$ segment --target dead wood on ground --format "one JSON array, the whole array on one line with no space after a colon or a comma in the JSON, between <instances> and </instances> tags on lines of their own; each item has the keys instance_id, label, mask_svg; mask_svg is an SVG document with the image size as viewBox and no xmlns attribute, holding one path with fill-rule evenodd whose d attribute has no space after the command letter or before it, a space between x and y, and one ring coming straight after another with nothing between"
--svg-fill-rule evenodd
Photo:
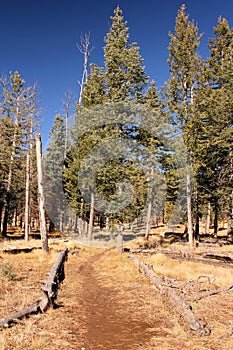
<instances>
[{"instance_id":1,"label":"dead wood on ground","mask_svg":"<svg viewBox=\"0 0 233 350\"><path fill-rule=\"evenodd\" d=\"M164 278L156 275L154 271L152 266L140 260L135 256L131 256L132 259L135 265L139 270L141 272L147 276L153 286L154 285L158 290L161 294L167 296L167 299L171 305L175 308L189 327L190 329L199 333L199 335L209 335L210 331L193 313L191 305L183 298L171 287L164 283Z\"/></svg>"},{"instance_id":2,"label":"dead wood on ground","mask_svg":"<svg viewBox=\"0 0 233 350\"><path fill-rule=\"evenodd\" d=\"M9 316L4 318L0 319L0 328L5 328L10 326L15 323L18 323L20 319L25 318L23 317L28 317L33 314L44 313L49 307L53 307L55 304L55 299L56 299L60 283L64 280L65 276L64 271L64 264L67 258L68 250L67 248L58 254L58 258L50 271L49 276L43 288L44 295L35 300L32 305L29 306L20 311Z\"/></svg>"}]
</instances>

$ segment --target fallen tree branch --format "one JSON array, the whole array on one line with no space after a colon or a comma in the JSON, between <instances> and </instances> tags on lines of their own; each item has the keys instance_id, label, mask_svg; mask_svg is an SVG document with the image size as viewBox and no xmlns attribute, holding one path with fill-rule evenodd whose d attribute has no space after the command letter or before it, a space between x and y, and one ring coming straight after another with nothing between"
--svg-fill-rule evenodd
<instances>
[{"instance_id":1,"label":"fallen tree branch","mask_svg":"<svg viewBox=\"0 0 233 350\"><path fill-rule=\"evenodd\" d=\"M170 304L176 308L178 312L182 317L183 319L193 331L197 331L201 335L210 335L210 330L206 328L198 318L194 314L191 307L186 300L183 300L176 292L173 288L168 286L164 285L163 278L156 275L154 271L152 266L140 260L134 256L130 256L136 266L139 270L141 272L146 275L152 284L159 290L162 295L166 295Z\"/></svg>"},{"instance_id":2,"label":"fallen tree branch","mask_svg":"<svg viewBox=\"0 0 233 350\"><path fill-rule=\"evenodd\" d=\"M198 301L209 296L215 295L218 294L229 291L229 290L233 289L233 284L231 284L231 285L225 288L212 290L203 292L201 292L190 300L194 301Z\"/></svg>"},{"instance_id":3,"label":"fallen tree branch","mask_svg":"<svg viewBox=\"0 0 233 350\"><path fill-rule=\"evenodd\" d=\"M28 317L33 314L43 313L50 307L54 307L54 302L57 296L59 285L64 279L65 275L64 274L64 263L67 258L68 250L67 248L60 252L56 261L51 270L47 281L46 282L45 286L42 290L44 291L44 295L35 300L32 305L29 306L18 312L6 317L0 319L0 328L4 328L9 327L13 324L18 322L21 318Z\"/></svg>"},{"instance_id":4,"label":"fallen tree branch","mask_svg":"<svg viewBox=\"0 0 233 350\"><path fill-rule=\"evenodd\" d=\"M203 257L199 257L191 256L188 252L176 251L161 249L144 249L140 248L138 249L131 249L130 252L134 254L140 254L153 255L159 253L163 253L161 254L167 255L172 259L178 260L179 261L183 261L183 260L196 262L204 264L212 265L227 268L233 268L233 261L231 258L227 257L218 256L214 257L212 255L208 256L209 255L203 256L202 252L197 254L202 256Z\"/></svg>"}]
</instances>

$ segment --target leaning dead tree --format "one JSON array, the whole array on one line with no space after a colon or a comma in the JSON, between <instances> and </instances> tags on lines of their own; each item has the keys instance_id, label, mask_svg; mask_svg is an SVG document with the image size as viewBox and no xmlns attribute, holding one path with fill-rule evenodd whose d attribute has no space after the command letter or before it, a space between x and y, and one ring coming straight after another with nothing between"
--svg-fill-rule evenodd
<instances>
[{"instance_id":1,"label":"leaning dead tree","mask_svg":"<svg viewBox=\"0 0 233 350\"><path fill-rule=\"evenodd\" d=\"M46 227L45 206L43 185L43 181L42 160L42 152L41 135L37 133L36 138L36 149L37 167L38 187L38 200L39 208L40 228L41 240L42 246L42 250L46 252L48 252L48 240Z\"/></svg>"},{"instance_id":2,"label":"leaning dead tree","mask_svg":"<svg viewBox=\"0 0 233 350\"><path fill-rule=\"evenodd\" d=\"M59 286L65 277L64 270L64 264L67 259L68 249L66 248L58 254L57 260L50 271L50 273L43 289L44 295L35 300L32 305L29 306L18 312L11 315L7 317L0 319L0 328L5 328L9 327L13 324L19 322L17 321L25 317L28 317L33 314L43 313L50 307L55 307L55 301L57 297Z\"/></svg>"},{"instance_id":3,"label":"leaning dead tree","mask_svg":"<svg viewBox=\"0 0 233 350\"><path fill-rule=\"evenodd\" d=\"M90 33L82 35L81 34L80 40L80 44L77 44L77 46L80 52L83 56L83 69L81 81L82 82L78 81L80 88L80 92L79 96L78 105L81 105L82 97L82 93L84 86L84 85L87 80L88 68L88 64L90 56L94 48L95 47L90 47Z\"/></svg>"}]
</instances>

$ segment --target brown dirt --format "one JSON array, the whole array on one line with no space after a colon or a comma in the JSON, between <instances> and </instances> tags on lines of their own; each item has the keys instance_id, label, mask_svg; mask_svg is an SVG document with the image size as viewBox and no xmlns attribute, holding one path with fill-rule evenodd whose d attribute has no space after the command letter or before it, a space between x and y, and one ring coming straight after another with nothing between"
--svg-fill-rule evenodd
<instances>
[{"instance_id":1,"label":"brown dirt","mask_svg":"<svg viewBox=\"0 0 233 350\"><path fill-rule=\"evenodd\" d=\"M32 316L9 329L0 331L0 350L24 349L33 350L39 349L48 350L70 349L81 350L152 350L156 349L163 350L188 349L199 350L218 350L233 349L233 342L232 337L218 339L228 329L229 319L232 315L231 293L207 299L203 303L203 309L196 309L199 317L205 316L209 312L208 322L211 326L216 328L216 319L225 323L225 329L208 337L200 338L188 330L179 317L166 303L147 281L135 268L131 260L125 255L116 255L114 251L95 249L83 248L79 250L71 250L65 269L66 277L58 294L57 307L52 310L48 310L45 314ZM44 271L48 272L56 257L56 252L52 252L49 257L40 258L40 264L33 266L32 261L39 258L38 252L26 254L21 257L12 257L3 255L3 259L11 260L13 264L19 258L20 271L24 271L24 280L18 276L18 281L7 281L7 288L0 289L0 298L9 297L9 289L11 294L11 299L14 303L14 309L20 308L20 303L13 300L15 295L21 290L30 296L28 300L32 300L40 295L37 291L39 279L45 279ZM12 310L9 299L2 315L6 316ZM39 271L40 275L35 284L35 271ZM28 258L33 271L24 268L29 266ZM21 283L14 290L14 283ZM23 285L31 287L23 289Z\"/></svg>"},{"instance_id":2,"label":"brown dirt","mask_svg":"<svg viewBox=\"0 0 233 350\"><path fill-rule=\"evenodd\" d=\"M84 347L87 349L110 349L114 350L129 349L133 349L138 348L142 342L150 339L154 331L150 332L152 325L142 319L138 319L132 312L128 313L127 308L122 308L117 290L108 287L104 287L100 285L97 279L93 265L97 262L101 255L98 255L91 258L87 263L89 264L81 265L80 270L83 283L83 292L81 298L85 310L86 317L86 326L88 331L84 340Z\"/></svg>"}]
</instances>

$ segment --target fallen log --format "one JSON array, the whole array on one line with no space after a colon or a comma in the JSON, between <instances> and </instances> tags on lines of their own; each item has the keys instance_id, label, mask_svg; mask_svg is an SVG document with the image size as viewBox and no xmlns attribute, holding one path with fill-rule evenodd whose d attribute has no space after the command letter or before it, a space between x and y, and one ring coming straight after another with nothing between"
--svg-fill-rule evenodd
<instances>
[{"instance_id":1,"label":"fallen log","mask_svg":"<svg viewBox=\"0 0 233 350\"><path fill-rule=\"evenodd\" d=\"M12 254L26 253L30 253L31 252L35 249L42 249L39 247L26 247L24 248L15 248L3 249L3 253Z\"/></svg>"},{"instance_id":2,"label":"fallen log","mask_svg":"<svg viewBox=\"0 0 233 350\"><path fill-rule=\"evenodd\" d=\"M204 264L217 266L227 268L233 268L233 260L229 257L216 255L215 259L212 255L208 256L208 254L204 256L203 256L202 252L197 254L202 256L200 257L191 256L188 252L176 251L166 250L162 249L131 249L130 252L134 254L138 254L153 255L159 253L163 253L161 254L167 255L172 259L181 261L185 260L187 261L191 261Z\"/></svg>"},{"instance_id":3,"label":"fallen log","mask_svg":"<svg viewBox=\"0 0 233 350\"><path fill-rule=\"evenodd\" d=\"M37 313L41 312L40 307L40 303L43 301L44 297L41 297L36 300L35 300L33 304L27 307L22 310L7 317L0 319L0 327L5 328L9 327L11 324L16 323L21 319L25 317L27 317L33 314L37 314Z\"/></svg>"},{"instance_id":4,"label":"fallen log","mask_svg":"<svg viewBox=\"0 0 233 350\"><path fill-rule=\"evenodd\" d=\"M43 289L42 289L48 299L49 303L49 307L54 305L54 301L57 297L57 296L59 285L64 279L65 278L64 269L64 263L67 258L68 250L67 248L62 251L59 254L56 262L50 271L49 277L48 278Z\"/></svg>"},{"instance_id":5,"label":"fallen log","mask_svg":"<svg viewBox=\"0 0 233 350\"><path fill-rule=\"evenodd\" d=\"M229 263L233 263L233 259L228 256L225 256L213 254L206 254L202 256L204 257L202 258L209 259L213 259Z\"/></svg>"},{"instance_id":6,"label":"fallen log","mask_svg":"<svg viewBox=\"0 0 233 350\"><path fill-rule=\"evenodd\" d=\"M28 317L33 314L43 313L50 307L54 307L54 302L57 296L59 285L64 279L65 275L64 274L64 263L67 258L68 250L67 248L60 252L57 259L55 263L50 271L49 276L47 280L43 289L44 295L35 300L32 305L29 306L18 312L6 317L0 319L0 328L4 328L9 327L13 324L16 323L24 317Z\"/></svg>"},{"instance_id":7,"label":"fallen log","mask_svg":"<svg viewBox=\"0 0 233 350\"><path fill-rule=\"evenodd\" d=\"M174 306L183 319L188 325L190 329L199 333L199 335L210 335L210 330L206 328L206 327L193 313L191 305L184 299L180 297L174 289L168 286L164 285L163 277L157 276L153 270L152 266L140 260L134 256L130 256L138 270L147 276L151 283L153 285L159 290L161 294L167 296L167 300L169 301L172 306Z\"/></svg>"}]
</instances>

